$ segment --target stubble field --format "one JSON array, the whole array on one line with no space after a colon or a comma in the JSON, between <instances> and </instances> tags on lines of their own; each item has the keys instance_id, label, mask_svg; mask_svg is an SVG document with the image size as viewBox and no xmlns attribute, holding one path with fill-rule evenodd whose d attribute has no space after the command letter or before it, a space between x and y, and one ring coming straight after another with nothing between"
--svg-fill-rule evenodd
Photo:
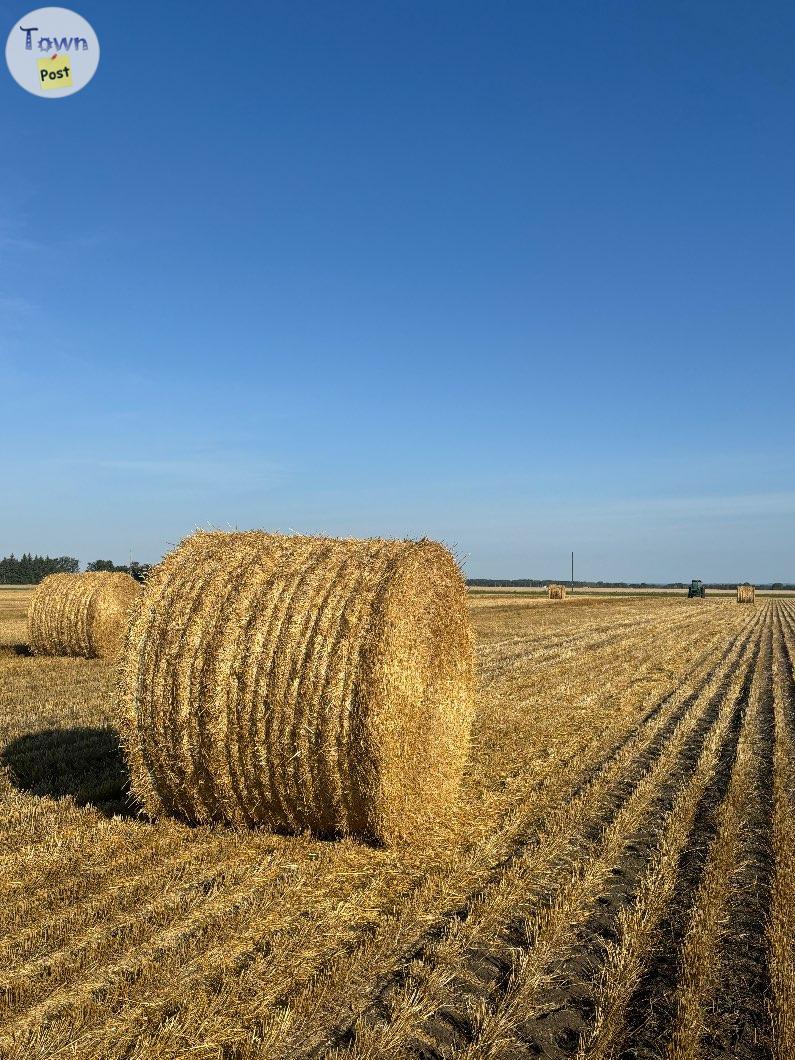
<instances>
[{"instance_id":1,"label":"stubble field","mask_svg":"<svg viewBox=\"0 0 795 1060\"><path fill-rule=\"evenodd\" d=\"M125 799L125 768L114 733L114 667L102 661L34 658L24 654L26 591L0 589L0 1056L5 1058L236 1057L430 1058L607 1057L737 1058L795 1057L795 781L794 720L795 602L773 598L745 608L728 599L641 598L575 599L562 603L480 596L472 601L479 675L478 709L461 804L454 817L410 846L383 851L354 841L327 841L142 820Z\"/></svg>"}]
</instances>

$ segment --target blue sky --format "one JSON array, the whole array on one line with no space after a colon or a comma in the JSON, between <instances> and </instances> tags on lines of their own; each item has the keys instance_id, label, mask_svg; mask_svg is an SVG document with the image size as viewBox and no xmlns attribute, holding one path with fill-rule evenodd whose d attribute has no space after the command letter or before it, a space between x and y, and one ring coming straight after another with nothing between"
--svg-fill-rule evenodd
<instances>
[{"instance_id":1,"label":"blue sky","mask_svg":"<svg viewBox=\"0 0 795 1060\"><path fill-rule=\"evenodd\" d=\"M28 95L0 70L0 381L3 470L0 553L23 550L151 561L196 526L238 526L337 534L436 537L455 545L472 577L565 576L573 548L582 578L795 580L792 398L795 321L795 9L786 3L387 2L291 3L218 5L80 3L101 40L102 58L94 82L74 97L48 101ZM0 3L7 31L30 9Z\"/></svg>"}]
</instances>

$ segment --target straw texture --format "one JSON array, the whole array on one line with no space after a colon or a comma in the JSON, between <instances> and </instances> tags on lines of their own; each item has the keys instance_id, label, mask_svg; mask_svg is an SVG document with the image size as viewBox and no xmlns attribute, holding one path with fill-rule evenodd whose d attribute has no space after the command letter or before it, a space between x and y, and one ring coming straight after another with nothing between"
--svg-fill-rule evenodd
<instances>
[{"instance_id":1,"label":"straw texture","mask_svg":"<svg viewBox=\"0 0 795 1060\"><path fill-rule=\"evenodd\" d=\"M472 646L465 584L450 552L434 542L334 539L262 533L199 532L184 540L153 572L129 630L125 651L122 731L135 794L149 814L173 813L193 822L223 821L295 832L310 829L321 834L355 834L386 843L408 836L446 810L455 799L467 752L473 708Z\"/></svg>"},{"instance_id":2,"label":"straw texture","mask_svg":"<svg viewBox=\"0 0 795 1060\"><path fill-rule=\"evenodd\" d=\"M737 585L737 603L755 603L755 587L747 583Z\"/></svg>"},{"instance_id":3,"label":"straw texture","mask_svg":"<svg viewBox=\"0 0 795 1060\"><path fill-rule=\"evenodd\" d=\"M117 655L123 643L130 611L140 593L140 585L126 573L97 572L80 574L55 574L45 577L34 592L28 617L28 639L34 654L110 658Z\"/></svg>"},{"instance_id":4,"label":"straw texture","mask_svg":"<svg viewBox=\"0 0 795 1060\"><path fill-rule=\"evenodd\" d=\"M566 589L565 585L557 584L552 583L548 587L548 599L566 599Z\"/></svg>"}]
</instances>

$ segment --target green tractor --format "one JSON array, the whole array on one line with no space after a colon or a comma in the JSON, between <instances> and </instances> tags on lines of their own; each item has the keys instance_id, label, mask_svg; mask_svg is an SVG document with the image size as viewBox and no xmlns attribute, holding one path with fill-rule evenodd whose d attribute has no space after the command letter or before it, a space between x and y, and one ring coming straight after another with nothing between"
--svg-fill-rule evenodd
<instances>
[{"instance_id":1,"label":"green tractor","mask_svg":"<svg viewBox=\"0 0 795 1060\"><path fill-rule=\"evenodd\" d=\"M706 594L704 585L700 579L693 579L689 588L688 589L688 598L704 598Z\"/></svg>"}]
</instances>

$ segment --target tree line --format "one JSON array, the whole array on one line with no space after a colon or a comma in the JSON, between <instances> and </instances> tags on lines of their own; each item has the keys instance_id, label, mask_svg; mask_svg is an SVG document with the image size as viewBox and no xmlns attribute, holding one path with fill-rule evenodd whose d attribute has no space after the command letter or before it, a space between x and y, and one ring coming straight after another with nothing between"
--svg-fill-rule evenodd
<instances>
[{"instance_id":1,"label":"tree line","mask_svg":"<svg viewBox=\"0 0 795 1060\"><path fill-rule=\"evenodd\" d=\"M67 556L55 557L25 554L18 558L13 554L0 560L0 584L37 584L46 576L57 573L66 573L72 574L80 572L80 564L77 558ZM129 573L138 581L145 580L151 565L133 561L128 565L118 565L109 560L100 560L89 562L86 566L87 572L100 571Z\"/></svg>"},{"instance_id":2,"label":"tree line","mask_svg":"<svg viewBox=\"0 0 795 1060\"><path fill-rule=\"evenodd\" d=\"M49 574L58 573L78 573L80 569L79 559L67 556L55 557L34 555L27 553L18 558L12 554L0 560L0 584L36 584ZM499 579L474 578L466 580L468 585L479 587L541 588L556 580L569 585L571 579ZM144 581L152 566L134 561L127 565L117 565L111 560L99 559L86 564L86 572L122 572L131 574L137 581ZM574 588L648 588L688 588L689 582L654 583L638 582L633 583L600 581L584 582L575 580ZM795 584L775 582L756 586L761 589L784 590L795 590ZM705 583L706 588L721 589L733 589L737 583Z\"/></svg>"},{"instance_id":3,"label":"tree line","mask_svg":"<svg viewBox=\"0 0 795 1060\"><path fill-rule=\"evenodd\" d=\"M553 582L568 585L572 584L570 578L546 579L500 579L472 578L467 580L467 585L477 587L542 588ZM659 589L687 589L691 582L650 583L644 582L582 581L575 580L573 584L574 588ZM788 590L795 590L795 584L776 582L771 583L756 583L757 589ZM721 583L703 582L707 589L734 589L739 582Z\"/></svg>"}]
</instances>

